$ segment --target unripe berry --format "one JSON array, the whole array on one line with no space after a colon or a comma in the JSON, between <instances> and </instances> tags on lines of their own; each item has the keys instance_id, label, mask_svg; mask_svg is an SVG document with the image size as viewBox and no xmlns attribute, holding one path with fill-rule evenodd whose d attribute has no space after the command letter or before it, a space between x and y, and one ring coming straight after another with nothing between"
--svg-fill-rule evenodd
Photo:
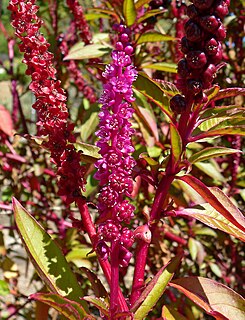
<instances>
[{"instance_id":1,"label":"unripe berry","mask_svg":"<svg viewBox=\"0 0 245 320\"><path fill-rule=\"evenodd\" d=\"M178 63L178 75L179 73L180 77L185 78L190 75L190 72L188 68L187 60L185 59L181 59Z\"/></svg>"},{"instance_id":2,"label":"unripe berry","mask_svg":"<svg viewBox=\"0 0 245 320\"><path fill-rule=\"evenodd\" d=\"M189 81L188 79L187 85L188 89L190 92L191 93L195 95L199 93L200 91L201 93L202 87L202 83L200 81L192 79L190 79Z\"/></svg>"},{"instance_id":3,"label":"unripe berry","mask_svg":"<svg viewBox=\"0 0 245 320\"><path fill-rule=\"evenodd\" d=\"M124 48L123 44L121 43L123 42L117 42L116 45L116 49L120 51L122 51Z\"/></svg>"},{"instance_id":4,"label":"unripe berry","mask_svg":"<svg viewBox=\"0 0 245 320\"><path fill-rule=\"evenodd\" d=\"M216 54L218 50L218 42L213 38L212 38L206 43L205 47L205 51L207 54L212 56Z\"/></svg>"},{"instance_id":5,"label":"unripe berry","mask_svg":"<svg viewBox=\"0 0 245 320\"><path fill-rule=\"evenodd\" d=\"M170 102L170 106L171 110L177 114L179 114L186 110L186 102L185 97L179 94L178 94L171 98Z\"/></svg>"},{"instance_id":6,"label":"unripe berry","mask_svg":"<svg viewBox=\"0 0 245 320\"><path fill-rule=\"evenodd\" d=\"M124 50L126 54L131 55L132 54L134 50L132 46L128 45L129 46L126 46Z\"/></svg>"},{"instance_id":7,"label":"unripe berry","mask_svg":"<svg viewBox=\"0 0 245 320\"><path fill-rule=\"evenodd\" d=\"M129 37L128 34L124 33L122 35L121 33L120 40L123 42L128 42L129 41Z\"/></svg>"},{"instance_id":8,"label":"unripe berry","mask_svg":"<svg viewBox=\"0 0 245 320\"><path fill-rule=\"evenodd\" d=\"M207 62L207 59L205 53L201 51L192 51L188 53L186 57L188 65L190 68L197 69L203 68Z\"/></svg>"},{"instance_id":9,"label":"unripe berry","mask_svg":"<svg viewBox=\"0 0 245 320\"><path fill-rule=\"evenodd\" d=\"M207 15L209 16L204 16L200 18L200 24L206 31L213 32L219 27L220 23L214 15L211 16Z\"/></svg>"},{"instance_id":10,"label":"unripe berry","mask_svg":"<svg viewBox=\"0 0 245 320\"><path fill-rule=\"evenodd\" d=\"M223 24L222 23L216 31L215 34L216 39L219 41L223 41L226 37L226 30Z\"/></svg>"},{"instance_id":11,"label":"unripe berry","mask_svg":"<svg viewBox=\"0 0 245 320\"><path fill-rule=\"evenodd\" d=\"M194 21L190 20L185 24L185 30L187 39L194 42L197 41L201 40L201 37L202 33L200 28Z\"/></svg>"},{"instance_id":12,"label":"unripe berry","mask_svg":"<svg viewBox=\"0 0 245 320\"><path fill-rule=\"evenodd\" d=\"M203 10L209 9L212 5L214 1L215 0L192 0L193 3L198 9Z\"/></svg>"}]
</instances>

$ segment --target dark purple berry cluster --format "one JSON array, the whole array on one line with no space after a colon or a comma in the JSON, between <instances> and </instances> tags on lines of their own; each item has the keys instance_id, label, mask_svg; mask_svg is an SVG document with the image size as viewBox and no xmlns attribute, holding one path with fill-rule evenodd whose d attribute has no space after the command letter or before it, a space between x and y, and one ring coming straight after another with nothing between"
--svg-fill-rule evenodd
<instances>
[{"instance_id":1,"label":"dark purple berry cluster","mask_svg":"<svg viewBox=\"0 0 245 320\"><path fill-rule=\"evenodd\" d=\"M206 97L202 90L210 88L215 77L217 69L217 65L222 61L222 42L226 36L226 31L224 26L222 23L223 18L228 14L228 7L230 3L230 0L191 0L192 4L187 7L186 12L189 18L185 25L185 35L181 40L181 50L186 56L178 62L178 69L179 79L177 84L184 97L179 95L178 95L171 100L171 108L178 113L180 108L179 103L182 109L185 105L185 97L194 97L192 98L198 102L205 102Z\"/></svg>"}]
</instances>

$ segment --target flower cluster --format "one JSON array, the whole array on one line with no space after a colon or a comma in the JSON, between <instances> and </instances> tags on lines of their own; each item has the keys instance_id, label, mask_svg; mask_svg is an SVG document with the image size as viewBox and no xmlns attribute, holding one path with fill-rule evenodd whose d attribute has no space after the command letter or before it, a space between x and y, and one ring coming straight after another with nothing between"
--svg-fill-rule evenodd
<instances>
[{"instance_id":1,"label":"flower cluster","mask_svg":"<svg viewBox=\"0 0 245 320\"><path fill-rule=\"evenodd\" d=\"M190 19L185 23L185 35L181 40L181 51L185 54L185 58L181 59L178 64L178 73L180 77L178 81L178 87L185 96L192 96L196 102L204 102L207 98L202 90L210 88L216 75L217 67L222 60L222 42L226 36L226 31L224 26L222 23L223 18L228 14L228 7L230 3L230 0L191 0L192 4L187 7L187 14ZM185 97L178 95L171 99L171 107L174 111L179 112L185 108Z\"/></svg>"},{"instance_id":2,"label":"flower cluster","mask_svg":"<svg viewBox=\"0 0 245 320\"><path fill-rule=\"evenodd\" d=\"M56 70L53 65L53 54L48 51L49 44L39 30L43 22L36 14L39 6L35 5L36 0L11 0L9 4L8 8L12 13L12 25L15 29L15 34L21 41L19 47L21 52L25 52L23 61L27 66L26 74L31 75L32 81L30 87L36 98L33 108L37 110L38 121L37 125L39 135L48 136L48 141L43 143L46 148L50 150L52 161L58 166L59 184L59 194L69 203L73 202L80 193L80 188L84 189L85 182L84 177L84 169L80 165L80 157L74 148L72 144L76 139L72 133L73 125L68 122L68 111L66 105L66 95L59 82L56 78Z\"/></svg>"},{"instance_id":3,"label":"flower cluster","mask_svg":"<svg viewBox=\"0 0 245 320\"><path fill-rule=\"evenodd\" d=\"M131 195L133 188L133 183L131 175L135 162L133 158L130 154L134 151L131 141L131 137L134 132L129 121L133 113L130 103L134 101L132 89L132 83L137 78L137 73L131 61L131 56L133 53L133 48L129 42L130 38L129 29L122 25L117 25L113 28L119 33L119 38L116 44L116 48L112 53L112 63L106 66L105 72L103 74L104 82L102 95L100 99L102 106L99 116L100 120L99 129L96 134L100 138L96 145L100 148L101 159L99 159L95 165L98 170L95 176L100 182L101 189L98 199L98 208L100 215L100 224L98 230L98 235L99 239L97 249L101 254L102 257L107 257L110 250L106 243L107 242L111 243L118 240L120 244L120 262L121 266L126 266L131 258L131 253L127 250L133 244L133 232L126 227L122 227L122 223L129 223L133 215L134 207L123 197Z\"/></svg>"}]
</instances>

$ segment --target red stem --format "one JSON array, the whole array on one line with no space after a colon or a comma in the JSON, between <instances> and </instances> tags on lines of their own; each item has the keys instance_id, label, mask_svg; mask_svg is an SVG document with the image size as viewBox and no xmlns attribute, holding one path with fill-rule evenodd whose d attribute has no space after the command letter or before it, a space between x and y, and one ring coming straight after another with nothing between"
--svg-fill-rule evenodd
<instances>
[{"instance_id":1,"label":"red stem","mask_svg":"<svg viewBox=\"0 0 245 320\"><path fill-rule=\"evenodd\" d=\"M119 245L118 241L116 241L112 243L111 260L111 274L110 293L110 314L112 320L114 316L119 310L118 309L118 301L119 281Z\"/></svg>"}]
</instances>

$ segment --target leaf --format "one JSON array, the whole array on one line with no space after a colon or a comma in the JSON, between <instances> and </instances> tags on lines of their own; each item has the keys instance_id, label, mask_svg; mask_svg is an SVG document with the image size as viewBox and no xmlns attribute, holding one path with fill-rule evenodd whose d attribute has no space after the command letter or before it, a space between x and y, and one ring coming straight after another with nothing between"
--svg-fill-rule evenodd
<instances>
[{"instance_id":1,"label":"leaf","mask_svg":"<svg viewBox=\"0 0 245 320\"><path fill-rule=\"evenodd\" d=\"M132 26L134 24L136 17L136 9L134 4L134 0L124 0L123 3L123 13L126 23L127 26Z\"/></svg>"},{"instance_id":2,"label":"leaf","mask_svg":"<svg viewBox=\"0 0 245 320\"><path fill-rule=\"evenodd\" d=\"M71 300L81 303L81 297L83 296L83 292L69 266L61 250L50 236L42 227L21 205L14 197L13 200L13 207L16 225L23 243L40 277L51 291ZM84 308L87 310L86 304L82 303Z\"/></svg>"},{"instance_id":3,"label":"leaf","mask_svg":"<svg viewBox=\"0 0 245 320\"><path fill-rule=\"evenodd\" d=\"M33 299L39 301L48 305L52 307L57 310L57 311L68 319L71 320L80 320L84 319L89 320L95 320L96 318L90 315L86 314L86 313L82 306L78 303L63 297L57 294L45 293L35 293L29 297Z\"/></svg>"},{"instance_id":4,"label":"leaf","mask_svg":"<svg viewBox=\"0 0 245 320\"><path fill-rule=\"evenodd\" d=\"M0 120L1 118L0 125L0 130L1 130L7 135L12 137L13 135L13 130L14 128L12 119L9 111L2 105L0 105Z\"/></svg>"},{"instance_id":5,"label":"leaf","mask_svg":"<svg viewBox=\"0 0 245 320\"><path fill-rule=\"evenodd\" d=\"M216 101L222 99L239 95L244 95L245 93L245 89L243 88L227 88L225 89L219 90L219 92L217 94L213 99L213 101Z\"/></svg>"},{"instance_id":6,"label":"leaf","mask_svg":"<svg viewBox=\"0 0 245 320\"><path fill-rule=\"evenodd\" d=\"M161 33L157 32L148 32L140 35L137 41L137 45L144 43L154 42L171 41L177 40L177 38L171 36L165 35Z\"/></svg>"},{"instance_id":7,"label":"leaf","mask_svg":"<svg viewBox=\"0 0 245 320\"><path fill-rule=\"evenodd\" d=\"M144 14L144 15L137 19L137 23L141 23L145 20L150 19L148 18L154 17L159 14L161 14L167 11L166 9L158 10L160 9L156 9L148 11Z\"/></svg>"},{"instance_id":8,"label":"leaf","mask_svg":"<svg viewBox=\"0 0 245 320\"><path fill-rule=\"evenodd\" d=\"M157 125L156 119L153 112L151 110L140 107L138 107L138 110L142 120L142 117L145 123L146 123L148 127L151 131L152 135L154 136L156 141L159 141L159 137Z\"/></svg>"},{"instance_id":9,"label":"leaf","mask_svg":"<svg viewBox=\"0 0 245 320\"><path fill-rule=\"evenodd\" d=\"M109 308L108 304L104 302L104 299L96 297L89 296L85 296L84 298L83 296L83 301L84 300L91 303L95 306L102 312L104 316L108 317L109 315Z\"/></svg>"},{"instance_id":10,"label":"leaf","mask_svg":"<svg viewBox=\"0 0 245 320\"><path fill-rule=\"evenodd\" d=\"M74 247L71 251L70 250L66 256L66 260L69 262L72 262L79 268L86 266L87 267L91 267L91 262L88 260L91 258L95 256L96 256L95 252L91 252L91 247L89 248L90 247L76 246L78 247Z\"/></svg>"},{"instance_id":11,"label":"leaf","mask_svg":"<svg viewBox=\"0 0 245 320\"><path fill-rule=\"evenodd\" d=\"M82 141L86 142L91 135L94 134L95 131L98 126L99 122L98 112L92 112L88 118L89 119L84 120L83 124L80 126L79 127L80 136L82 140Z\"/></svg>"},{"instance_id":12,"label":"leaf","mask_svg":"<svg viewBox=\"0 0 245 320\"><path fill-rule=\"evenodd\" d=\"M183 176L178 178L186 183L190 186L197 192L215 209L229 221L235 225L235 226L245 232L245 219L242 214L239 210L231 201L219 188L215 187L208 188L205 184L193 176L189 175Z\"/></svg>"},{"instance_id":13,"label":"leaf","mask_svg":"<svg viewBox=\"0 0 245 320\"><path fill-rule=\"evenodd\" d=\"M209 265L211 270L217 277L222 278L222 273L219 267L216 263L210 262L209 261Z\"/></svg>"},{"instance_id":14,"label":"leaf","mask_svg":"<svg viewBox=\"0 0 245 320\"><path fill-rule=\"evenodd\" d=\"M140 320L145 318L145 317L151 310L157 302L161 297L167 285L172 278L176 269L179 265L183 255L178 255L169 262L166 266L162 267L147 286L142 293L140 297L130 311L134 312L134 320Z\"/></svg>"},{"instance_id":15,"label":"leaf","mask_svg":"<svg viewBox=\"0 0 245 320\"><path fill-rule=\"evenodd\" d=\"M10 292L8 283L3 280L0 280L0 296L3 296L1 297L8 295Z\"/></svg>"},{"instance_id":16,"label":"leaf","mask_svg":"<svg viewBox=\"0 0 245 320\"><path fill-rule=\"evenodd\" d=\"M115 11L106 9L96 8L89 8L90 11L93 11L98 12L104 14L106 14L108 17L109 19L111 15L112 16L116 19L114 20L117 20L119 23L120 21L120 19Z\"/></svg>"},{"instance_id":17,"label":"leaf","mask_svg":"<svg viewBox=\"0 0 245 320\"><path fill-rule=\"evenodd\" d=\"M168 99L166 98L164 90L161 89L158 83L157 83L148 77L145 73L141 72L139 72L138 76L135 82L134 82L133 86L136 90L140 92L150 100L159 106L164 113L171 119L172 119L172 114L173 114L169 107L169 104L167 103Z\"/></svg>"},{"instance_id":18,"label":"leaf","mask_svg":"<svg viewBox=\"0 0 245 320\"><path fill-rule=\"evenodd\" d=\"M214 85L213 87L207 90L206 90L205 94L206 93L208 100L208 102L212 101L214 97L216 97L220 89L221 88L217 85ZM207 103L206 101L205 105Z\"/></svg>"},{"instance_id":19,"label":"leaf","mask_svg":"<svg viewBox=\"0 0 245 320\"><path fill-rule=\"evenodd\" d=\"M81 161L85 162L86 163L95 163L97 160L101 158L100 154L99 153L100 148L96 147L96 146L77 141L74 145L77 151L82 151L81 157Z\"/></svg>"},{"instance_id":20,"label":"leaf","mask_svg":"<svg viewBox=\"0 0 245 320\"><path fill-rule=\"evenodd\" d=\"M163 71L167 72L176 73L177 73L177 65L174 63L167 63L161 62L163 63L156 63L147 65L143 65L142 68L147 69L151 69Z\"/></svg>"},{"instance_id":21,"label":"leaf","mask_svg":"<svg viewBox=\"0 0 245 320\"><path fill-rule=\"evenodd\" d=\"M198 168L199 170L203 172L214 180L217 182L215 183L224 182L226 181L225 177L221 174L221 170L216 162L211 160L210 162L198 162L194 163L194 166Z\"/></svg>"},{"instance_id":22,"label":"leaf","mask_svg":"<svg viewBox=\"0 0 245 320\"><path fill-rule=\"evenodd\" d=\"M151 0L138 0L135 5L136 9L138 9L144 5L149 3Z\"/></svg>"},{"instance_id":23,"label":"leaf","mask_svg":"<svg viewBox=\"0 0 245 320\"><path fill-rule=\"evenodd\" d=\"M176 127L171 123L170 124L170 135L172 151L174 157L176 163L180 158L182 151L182 140L180 135Z\"/></svg>"},{"instance_id":24,"label":"leaf","mask_svg":"<svg viewBox=\"0 0 245 320\"><path fill-rule=\"evenodd\" d=\"M165 305L162 309L162 314L163 320L189 320L185 317L172 307L168 305Z\"/></svg>"},{"instance_id":25,"label":"leaf","mask_svg":"<svg viewBox=\"0 0 245 320\"><path fill-rule=\"evenodd\" d=\"M209 314L217 319L225 319L229 320L233 319L240 320L244 320L245 304L245 300L237 293L224 285L217 282L216 281L201 277L186 277L171 281L170 285L183 293L190 299Z\"/></svg>"},{"instance_id":26,"label":"leaf","mask_svg":"<svg viewBox=\"0 0 245 320\"><path fill-rule=\"evenodd\" d=\"M108 295L106 290L100 280L95 273L94 273L90 270L84 267L83 267L79 269L82 273L85 273L91 284L95 295L97 296L95 297L105 298L103 299L107 298Z\"/></svg>"},{"instance_id":27,"label":"leaf","mask_svg":"<svg viewBox=\"0 0 245 320\"><path fill-rule=\"evenodd\" d=\"M64 61L71 60L81 60L86 59L97 58L109 53L111 49L109 45L99 44L89 44L85 46L84 47L84 43L79 43L75 45L69 50L69 51L67 56L64 59Z\"/></svg>"},{"instance_id":28,"label":"leaf","mask_svg":"<svg viewBox=\"0 0 245 320\"><path fill-rule=\"evenodd\" d=\"M190 237L188 241L188 249L189 249L192 260L195 261L197 257L198 249L198 248L196 240Z\"/></svg>"},{"instance_id":29,"label":"leaf","mask_svg":"<svg viewBox=\"0 0 245 320\"><path fill-rule=\"evenodd\" d=\"M230 148L220 147L208 147L192 155L188 160L191 163L193 163L207 160L211 158L217 157L230 154L242 152L239 150Z\"/></svg>"}]
</instances>

